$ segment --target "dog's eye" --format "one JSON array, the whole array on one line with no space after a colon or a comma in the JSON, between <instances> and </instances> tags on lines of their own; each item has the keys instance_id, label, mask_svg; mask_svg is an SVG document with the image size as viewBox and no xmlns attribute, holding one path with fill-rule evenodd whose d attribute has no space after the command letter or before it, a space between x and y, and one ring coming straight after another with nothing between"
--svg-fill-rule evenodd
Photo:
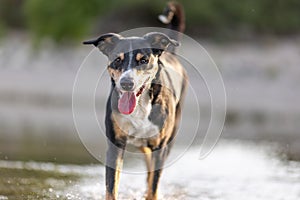
<instances>
[{"instance_id":1,"label":"dog's eye","mask_svg":"<svg viewBox=\"0 0 300 200\"><path fill-rule=\"evenodd\" d=\"M121 64L122 62L121 58L119 57L117 58L116 58L114 62L117 64Z\"/></svg>"},{"instance_id":2,"label":"dog's eye","mask_svg":"<svg viewBox=\"0 0 300 200\"><path fill-rule=\"evenodd\" d=\"M115 67L117 68L122 64L123 60L119 57L115 59L113 63L114 63Z\"/></svg>"},{"instance_id":3,"label":"dog's eye","mask_svg":"<svg viewBox=\"0 0 300 200\"><path fill-rule=\"evenodd\" d=\"M148 64L149 60L147 57L144 57L140 59L139 63L140 65L144 64Z\"/></svg>"}]
</instances>

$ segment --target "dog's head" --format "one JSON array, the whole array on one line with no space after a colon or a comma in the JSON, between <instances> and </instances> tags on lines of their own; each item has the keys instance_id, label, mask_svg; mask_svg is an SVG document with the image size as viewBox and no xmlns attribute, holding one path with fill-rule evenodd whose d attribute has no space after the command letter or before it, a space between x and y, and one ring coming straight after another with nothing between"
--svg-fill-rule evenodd
<instances>
[{"instance_id":1,"label":"dog's head","mask_svg":"<svg viewBox=\"0 0 300 200\"><path fill-rule=\"evenodd\" d=\"M158 70L158 58L169 45L177 46L180 44L176 41L171 39L163 33L154 32L146 34L142 37L130 37L126 38L114 33L105 34L94 40L84 42L84 44L92 44L97 47L98 47L101 52L108 57L109 62L108 67L108 71L115 87L119 94L118 107L119 111L123 114L131 114L134 110L140 96L150 85Z\"/></svg>"}]
</instances>

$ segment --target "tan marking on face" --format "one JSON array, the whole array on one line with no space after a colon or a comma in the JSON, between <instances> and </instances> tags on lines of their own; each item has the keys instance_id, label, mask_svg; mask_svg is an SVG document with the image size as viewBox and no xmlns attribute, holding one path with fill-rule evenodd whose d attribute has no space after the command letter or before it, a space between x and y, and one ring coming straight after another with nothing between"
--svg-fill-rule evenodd
<instances>
[{"instance_id":1,"label":"tan marking on face","mask_svg":"<svg viewBox=\"0 0 300 200\"><path fill-rule=\"evenodd\" d=\"M124 53L120 53L119 56L121 60L125 60L123 59L125 58Z\"/></svg>"},{"instance_id":2,"label":"tan marking on face","mask_svg":"<svg viewBox=\"0 0 300 200\"><path fill-rule=\"evenodd\" d=\"M146 65L151 65L153 66L148 68L150 69L144 69L136 70L136 72L137 76L141 76L141 75L145 74L149 76L149 75L152 77L150 78L154 78L155 75L158 69L158 65L157 62L158 58L156 56L152 55L150 55L148 64ZM153 77L150 75L150 74L153 74Z\"/></svg>"},{"instance_id":3,"label":"tan marking on face","mask_svg":"<svg viewBox=\"0 0 300 200\"><path fill-rule=\"evenodd\" d=\"M152 64L156 64L158 59L156 56L152 55L151 55L149 59L149 63Z\"/></svg>"},{"instance_id":4,"label":"tan marking on face","mask_svg":"<svg viewBox=\"0 0 300 200\"><path fill-rule=\"evenodd\" d=\"M144 57L144 55L140 53L137 53L136 58L137 61L141 61L139 60Z\"/></svg>"},{"instance_id":5,"label":"tan marking on face","mask_svg":"<svg viewBox=\"0 0 300 200\"><path fill-rule=\"evenodd\" d=\"M117 70L110 67L107 68L107 69L110 75L113 79L113 80L117 82L119 79L121 75L122 74L120 70Z\"/></svg>"},{"instance_id":6,"label":"tan marking on face","mask_svg":"<svg viewBox=\"0 0 300 200\"><path fill-rule=\"evenodd\" d=\"M142 76L140 75L144 74L145 70L139 69L138 71L136 68L135 72L136 71L137 76Z\"/></svg>"}]
</instances>

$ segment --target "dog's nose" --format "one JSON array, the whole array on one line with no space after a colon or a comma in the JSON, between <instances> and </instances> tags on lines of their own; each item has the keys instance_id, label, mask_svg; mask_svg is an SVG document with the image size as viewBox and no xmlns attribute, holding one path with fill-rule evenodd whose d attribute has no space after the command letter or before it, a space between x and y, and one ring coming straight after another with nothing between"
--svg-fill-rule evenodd
<instances>
[{"instance_id":1,"label":"dog's nose","mask_svg":"<svg viewBox=\"0 0 300 200\"><path fill-rule=\"evenodd\" d=\"M127 91L129 91L133 89L134 85L134 80L131 78L124 78L126 77L122 78L120 81L120 84L122 88L123 89Z\"/></svg>"}]
</instances>

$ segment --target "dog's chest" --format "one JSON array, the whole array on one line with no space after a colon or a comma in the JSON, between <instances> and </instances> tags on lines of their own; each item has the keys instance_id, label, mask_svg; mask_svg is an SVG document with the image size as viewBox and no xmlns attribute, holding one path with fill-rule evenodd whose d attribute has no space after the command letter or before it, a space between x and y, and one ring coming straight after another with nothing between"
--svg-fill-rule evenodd
<instances>
[{"instance_id":1,"label":"dog's chest","mask_svg":"<svg viewBox=\"0 0 300 200\"><path fill-rule=\"evenodd\" d=\"M128 137L127 142L133 145L138 147L142 146L146 146L149 138L152 138L158 135L159 131L159 130L158 126L152 123L148 118L152 108L150 101L140 101L139 103L132 114L128 115L122 115L118 114L115 118L117 125L120 128L126 133Z\"/></svg>"}]
</instances>

